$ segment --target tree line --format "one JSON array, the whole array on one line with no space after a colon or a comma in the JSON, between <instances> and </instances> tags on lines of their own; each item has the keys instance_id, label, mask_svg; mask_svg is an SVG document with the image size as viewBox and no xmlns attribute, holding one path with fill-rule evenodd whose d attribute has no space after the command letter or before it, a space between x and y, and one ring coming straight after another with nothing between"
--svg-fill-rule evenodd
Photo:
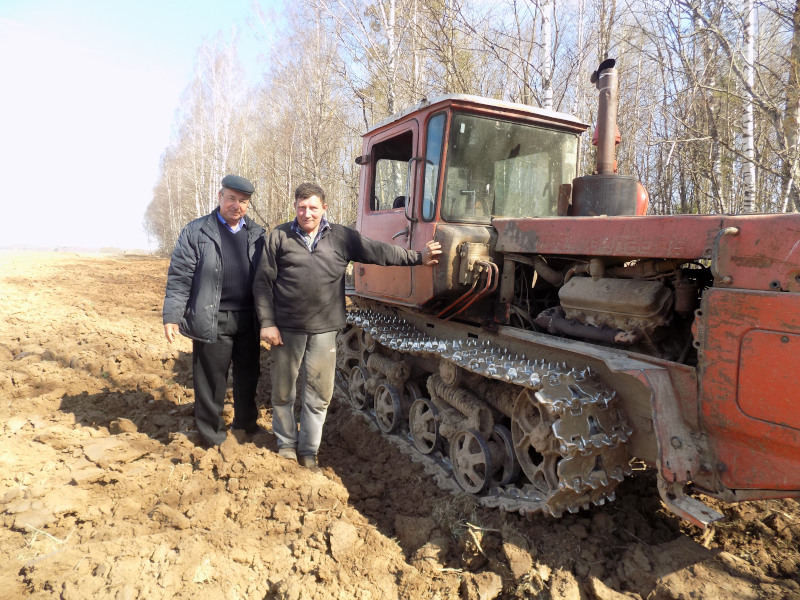
<instances>
[{"instance_id":1,"label":"tree line","mask_svg":"<svg viewBox=\"0 0 800 600\"><path fill-rule=\"evenodd\" d=\"M800 211L800 0L494 0L299 0L272 14L254 4L252 26L263 43L263 77L259 85L246 87L235 35L218 34L198 50L194 80L184 93L176 115L173 139L162 157L159 177L144 219L146 231L162 252L170 252L183 224L215 208L220 179L229 171L249 178L257 187L249 214L269 227L292 218L292 190L302 181L317 181L328 193L330 220L341 223L354 222L361 135L375 123L402 109L446 93L476 94L571 113L588 123L595 122L597 92L588 77L604 57L616 57L620 83L619 127L623 139L616 152L620 173L636 176L650 192L652 214L770 212ZM584 136L581 175L592 171L591 133Z\"/></svg>"}]
</instances>

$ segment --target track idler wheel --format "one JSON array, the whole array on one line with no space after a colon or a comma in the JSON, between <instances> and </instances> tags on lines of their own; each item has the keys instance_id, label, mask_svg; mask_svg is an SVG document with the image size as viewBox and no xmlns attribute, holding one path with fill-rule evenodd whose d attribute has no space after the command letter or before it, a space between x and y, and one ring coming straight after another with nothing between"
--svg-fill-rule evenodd
<instances>
[{"instance_id":1,"label":"track idler wheel","mask_svg":"<svg viewBox=\"0 0 800 600\"><path fill-rule=\"evenodd\" d=\"M409 429L412 441L417 450L425 455L429 455L438 449L441 444L441 437L439 433L439 411L433 402L426 398L419 398L411 405L409 417Z\"/></svg>"},{"instance_id":2,"label":"track idler wheel","mask_svg":"<svg viewBox=\"0 0 800 600\"><path fill-rule=\"evenodd\" d=\"M352 407L358 410L367 410L371 407L372 401L372 397L367 388L367 381L370 376L369 372L364 366L354 366L350 373L348 385L349 400Z\"/></svg>"},{"instance_id":3,"label":"track idler wheel","mask_svg":"<svg viewBox=\"0 0 800 600\"><path fill-rule=\"evenodd\" d=\"M459 485L467 492L473 494L481 494L489 485L493 469L492 464L492 459L488 444L478 432L472 429L467 429L459 432L452 438L450 446L450 457L453 469L453 473Z\"/></svg>"},{"instance_id":4,"label":"track idler wheel","mask_svg":"<svg viewBox=\"0 0 800 600\"><path fill-rule=\"evenodd\" d=\"M393 385L389 384L381 384L376 391L374 402L375 416L379 427L383 433L388 434L395 433L399 428L402 420L402 406L401 397Z\"/></svg>"},{"instance_id":5,"label":"track idler wheel","mask_svg":"<svg viewBox=\"0 0 800 600\"><path fill-rule=\"evenodd\" d=\"M507 486L518 479L520 471L520 464L516 457L511 432L504 425L495 425L488 442L493 464L495 468L492 478L491 484L494 486Z\"/></svg>"}]
</instances>

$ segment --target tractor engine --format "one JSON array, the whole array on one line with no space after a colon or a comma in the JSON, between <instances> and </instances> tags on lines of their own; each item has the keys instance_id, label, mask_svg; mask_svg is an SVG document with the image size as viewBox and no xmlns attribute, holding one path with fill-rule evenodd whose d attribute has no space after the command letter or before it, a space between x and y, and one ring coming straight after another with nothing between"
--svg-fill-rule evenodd
<instances>
[{"instance_id":1,"label":"tractor engine","mask_svg":"<svg viewBox=\"0 0 800 600\"><path fill-rule=\"evenodd\" d=\"M661 358L686 362L691 348L690 326L695 311L699 304L700 277L704 274L703 268L683 268L674 261L648 261L604 270L601 260L593 259L589 263L568 269L564 282L557 290L558 303L541 310L532 320L536 330L611 346L622 346ZM575 275L575 270L585 270L595 274Z\"/></svg>"}]
</instances>

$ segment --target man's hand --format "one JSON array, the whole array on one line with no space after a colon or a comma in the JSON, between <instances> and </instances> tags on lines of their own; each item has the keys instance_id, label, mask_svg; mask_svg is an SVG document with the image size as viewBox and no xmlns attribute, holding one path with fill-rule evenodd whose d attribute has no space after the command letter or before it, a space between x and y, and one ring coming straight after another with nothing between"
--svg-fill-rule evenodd
<instances>
[{"instance_id":1,"label":"man's hand","mask_svg":"<svg viewBox=\"0 0 800 600\"><path fill-rule=\"evenodd\" d=\"M281 335L278 328L274 326L261 328L260 333L260 339L268 343L272 346L283 345Z\"/></svg>"},{"instance_id":2,"label":"man's hand","mask_svg":"<svg viewBox=\"0 0 800 600\"><path fill-rule=\"evenodd\" d=\"M166 338L171 345L179 334L179 325L172 323L168 323L164 325L164 330Z\"/></svg>"},{"instance_id":3,"label":"man's hand","mask_svg":"<svg viewBox=\"0 0 800 600\"><path fill-rule=\"evenodd\" d=\"M438 263L435 257L442 253L441 248L441 243L431 240L426 245L422 252L422 263L427 266L431 266Z\"/></svg>"}]
</instances>

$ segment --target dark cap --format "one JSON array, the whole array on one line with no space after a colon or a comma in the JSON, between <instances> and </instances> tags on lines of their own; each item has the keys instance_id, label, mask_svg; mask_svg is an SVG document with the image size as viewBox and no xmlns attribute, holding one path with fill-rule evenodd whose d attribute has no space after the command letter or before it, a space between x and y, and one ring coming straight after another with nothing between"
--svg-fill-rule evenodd
<instances>
[{"instance_id":1,"label":"dark cap","mask_svg":"<svg viewBox=\"0 0 800 600\"><path fill-rule=\"evenodd\" d=\"M242 192L249 195L253 194L255 190L254 186L248 179L235 175L226 175L221 182L222 187Z\"/></svg>"}]
</instances>

